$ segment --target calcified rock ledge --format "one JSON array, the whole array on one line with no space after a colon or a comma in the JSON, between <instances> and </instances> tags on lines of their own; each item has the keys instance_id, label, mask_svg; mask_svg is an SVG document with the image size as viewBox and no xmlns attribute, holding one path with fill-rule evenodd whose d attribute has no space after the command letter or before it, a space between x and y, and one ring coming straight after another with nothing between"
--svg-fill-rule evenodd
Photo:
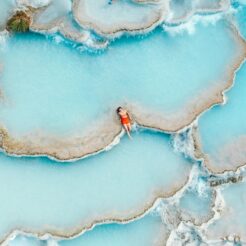
<instances>
[{"instance_id":1,"label":"calcified rock ledge","mask_svg":"<svg viewBox=\"0 0 246 246\"><path fill-rule=\"evenodd\" d=\"M51 236L57 239L72 239L81 235L85 232L93 229L97 225L113 223L120 223L122 224L131 222L144 216L153 208L157 205L160 199L167 198L175 195L181 188L185 186L188 181L189 177L187 177L184 181L174 184L170 191L166 192L161 191L161 190L153 192L149 201L145 202L143 207L135 211L127 212L119 216L112 214L103 215L99 218L95 218L92 222L87 222L83 221L80 225L77 225L70 229L58 229L53 227L49 227L43 230L34 230L30 228L15 228L4 236L3 238L0 238L0 245L2 245L15 235L19 234L23 234L32 235L39 238L46 238Z\"/></svg>"},{"instance_id":2,"label":"calcified rock ledge","mask_svg":"<svg viewBox=\"0 0 246 246\"><path fill-rule=\"evenodd\" d=\"M46 241L47 245L53 245L52 242L55 245L60 245L59 242L61 240L72 240L76 238L81 236L82 235L77 235L74 237L69 238L65 238L55 237L49 234L48 233L41 236L40 235L22 231L15 230L17 231L13 231L6 240L1 243L0 244L0 245L4 246L8 246L10 241L15 240L16 237L18 236L22 236L26 238L33 238L37 240L39 240ZM154 242L155 244L153 245L157 246L161 246L166 245L166 242L168 238L170 235L170 231L166 228L164 227L167 225L163 224L158 233L158 235L155 235ZM133 221L132 222L130 221L126 223L133 223L135 220ZM100 226L100 224L96 225L94 226ZM140 220L141 220L141 218L137 218ZM113 222L113 224L117 224L115 223ZM90 229L93 230L94 228ZM148 214L145 215L148 216Z\"/></svg>"},{"instance_id":3,"label":"calcified rock ledge","mask_svg":"<svg viewBox=\"0 0 246 246\"><path fill-rule=\"evenodd\" d=\"M119 121L116 116L109 115L112 117L108 117L104 121L98 124L93 128L89 129L84 133L79 134L65 138L50 135L43 132L29 134L21 137L16 137L9 134L7 129L4 126L0 127L0 147L7 153L11 155L43 156L47 156L58 160L65 161L81 158L102 151L114 142L115 142L122 131ZM144 127L170 133L176 132L188 126L205 110L218 103L222 103L223 99L221 92L223 89L223 85L221 85L205 92L194 99L186 106L187 112L178 112L175 114L163 116L160 112L154 112L150 109L142 107L136 104L131 104L125 105L131 113L135 121L140 127Z\"/></svg>"},{"instance_id":4,"label":"calcified rock ledge","mask_svg":"<svg viewBox=\"0 0 246 246\"><path fill-rule=\"evenodd\" d=\"M32 19L30 27L30 31L31 31L43 34L55 34L60 33L63 37L76 43L85 45L90 48L95 49L105 49L108 45L109 41L104 39L99 40L95 39L91 32L85 30L81 28L77 27L73 24L74 21L70 12L68 12L72 10L68 10L66 14L61 15L46 22L39 21L40 19L45 12L50 10L48 9L52 7L52 1L48 3L42 2L37 2L30 1L20 0L16 2L14 9L10 12L13 13L17 10L22 10L26 12ZM6 27L2 27L3 31Z\"/></svg>"},{"instance_id":5,"label":"calcified rock ledge","mask_svg":"<svg viewBox=\"0 0 246 246\"><path fill-rule=\"evenodd\" d=\"M86 3L87 0L75 0L72 7L73 11L74 18L81 27L92 30L101 35L106 37L110 37L110 38L119 36L125 33L132 34L140 34L148 32L152 30L164 20L169 11L168 1L159 4L155 4L151 5L152 9L147 13L143 12L141 17L137 20L131 21L126 17L121 21L116 23L113 19L110 24L108 23L104 23L103 20L96 19L93 15L87 12ZM147 5L150 6L149 1L140 1L142 0L134 2L139 3L138 10L139 15L141 15L141 12ZM106 16L111 16L115 14L109 10L107 14L102 19L109 18ZM116 2L112 4L117 6L120 2ZM105 1L105 4L107 5L107 1ZM144 5L140 3L145 3Z\"/></svg>"},{"instance_id":6,"label":"calcified rock ledge","mask_svg":"<svg viewBox=\"0 0 246 246\"><path fill-rule=\"evenodd\" d=\"M219 157L215 159L211 158L208 154L201 154L197 157L202 158L203 158L206 165L211 172L216 173L223 173L227 171L235 171L240 167L244 166L246 163L246 136L242 136L232 142L227 144L220 149L218 150L217 157ZM227 162L229 158L230 162Z\"/></svg>"},{"instance_id":7,"label":"calcified rock ledge","mask_svg":"<svg viewBox=\"0 0 246 246\"><path fill-rule=\"evenodd\" d=\"M114 142L115 142L122 131L122 129L115 113L112 112L106 117L89 129L84 129L83 132L79 132L72 136L67 137L57 136L52 136L51 134L43 132L33 132L24 136L19 137L11 135L3 124L0 128L0 146L7 154L19 156L47 156L62 161L75 160L104 150ZM231 87L234 77L234 73L240 66L246 55L246 44L238 33L236 29L232 26L235 38L241 51L237 60L232 61L228 69L226 74L221 76L227 80L216 84L197 95L184 106L185 110L171 114L167 114L155 111L151 108L145 107L136 103L131 103L123 105L128 108L132 115L135 122L142 127L146 127L165 132L172 133L177 132L186 127L196 120L198 116L216 104L223 103L223 92ZM196 158L202 158L199 155L199 142L197 138L195 141L197 145Z\"/></svg>"},{"instance_id":8,"label":"calcified rock ledge","mask_svg":"<svg viewBox=\"0 0 246 246\"><path fill-rule=\"evenodd\" d=\"M208 215L208 220L198 224L193 220L187 220L183 219L172 231L167 243L167 245L176 245L175 242L180 244L182 241L184 244L188 241L193 245L215 245L223 245L227 243L234 243L240 245L245 243L245 228L244 224L239 226L236 222L229 224L227 223L233 220L237 220L232 216L236 216L238 212L238 206L235 206L233 214L231 211L231 205L226 203L223 193L223 189L230 189L232 186L245 185L246 169L246 165L243 166L232 171L224 171L223 173L215 175L206 168L206 162L202 161L204 170L200 169L200 173L196 175L200 177L206 177L206 184L210 186L215 193L213 195L213 202L210 219ZM196 133L196 127L192 126L191 129L191 136L194 137ZM234 204L236 205L238 202L235 195ZM194 149L196 148L196 143L192 140ZM243 205L239 208L243 211ZM198 186L196 182L193 185ZM228 224L228 226L223 227L223 226ZM240 201L241 204L244 201Z\"/></svg>"},{"instance_id":9,"label":"calcified rock ledge","mask_svg":"<svg viewBox=\"0 0 246 246\"><path fill-rule=\"evenodd\" d=\"M41 8L33 14L33 21L30 27L30 31L46 34L53 34L60 33L62 36L68 40L81 44L85 45L90 48L95 49L103 49L107 47L109 42L109 41L104 39L98 40L95 39L91 33L91 32L84 30L81 28L76 28L71 17L67 16L64 16L47 23L41 23L38 21L39 15L41 15L45 10L45 8Z\"/></svg>"},{"instance_id":10,"label":"calcified rock ledge","mask_svg":"<svg viewBox=\"0 0 246 246\"><path fill-rule=\"evenodd\" d=\"M211 230L210 227L217 223L220 219L223 219L223 215L226 211L226 204L224 198L222 194L222 190L227 183L222 182L219 186L215 188L216 193L214 205L212 208L214 215L207 221L200 225L196 225L193 221L182 221L177 227L172 230L169 238L166 245L177 245L177 243L184 245L188 242L192 245L212 245L216 246L221 245L228 245L225 243L243 243L242 238L238 235L233 233L229 234L223 233L214 237L208 236L208 230ZM215 180L228 180L233 177L237 178L242 175L245 176L245 170L241 169L234 173L230 172L226 172L215 177L214 176ZM208 176L212 173L208 172ZM237 182L241 182L240 178ZM236 224L232 224L233 228ZM212 227L213 231L216 229Z\"/></svg>"},{"instance_id":11,"label":"calcified rock ledge","mask_svg":"<svg viewBox=\"0 0 246 246\"><path fill-rule=\"evenodd\" d=\"M113 20L111 25L107 25L91 16L86 12L86 7L84 6L87 0L75 0L73 3L73 14L75 19L82 27L86 29L90 29L103 36L111 38L119 36L126 33L131 34L141 34L149 32L162 23L178 25L187 22L191 17L195 15L210 14L214 14L224 12L229 9L230 5L230 1L224 0L219 1L218 6L211 7L207 6L197 6L192 9L188 10L184 16L177 18L173 18L173 14L170 8L171 1L155 0L133 0L134 3L140 4L156 6L156 11L153 10L153 13L145 16L145 22L143 22L143 18L138 22L132 23L128 22L128 19L124 20L124 22L116 24ZM113 14L110 12L109 16Z\"/></svg>"},{"instance_id":12,"label":"calcified rock ledge","mask_svg":"<svg viewBox=\"0 0 246 246\"><path fill-rule=\"evenodd\" d=\"M30 31L46 34L54 34L59 33L66 39L76 43L85 45L90 48L95 49L103 49L107 47L109 43L109 41L105 39L97 40L93 37L92 33L81 28L76 27L73 23L73 21L70 16L64 16L47 23L41 23L38 21L39 15L41 15L45 10L45 8L41 8L33 14L33 21L30 27Z\"/></svg>"},{"instance_id":13,"label":"calcified rock ledge","mask_svg":"<svg viewBox=\"0 0 246 246\"><path fill-rule=\"evenodd\" d=\"M79 135L66 138L58 137L43 133L33 133L20 138L9 135L8 131L3 127L0 128L0 133L1 137L0 142L0 147L7 153L11 155L43 156L47 156L58 160L65 161L81 158L102 151L114 142L115 142L122 131L122 128L115 116L114 119L110 118L103 123L99 125L94 129L88 130L86 135L82 133ZM127 105L127 107L131 112L136 123L143 127L154 129L170 133L176 132L188 126L205 110L218 103L222 103L223 98L217 87L210 99L208 95L211 91L204 93L203 99L207 96L207 100L201 100L201 96L195 99L188 108L189 112L180 112L175 115L163 117L161 113L144 109L143 111L138 105Z\"/></svg>"},{"instance_id":14,"label":"calcified rock ledge","mask_svg":"<svg viewBox=\"0 0 246 246\"><path fill-rule=\"evenodd\" d=\"M51 8L52 8L53 1L47 3L37 2L37 3L30 1L20 0L16 5L15 9L22 9L27 11L32 18L30 29L32 31L45 34L51 34L60 33L63 37L76 43L85 45L90 48L95 49L103 49L107 47L109 43L109 40L105 39L98 40L94 38L93 33L85 29L90 29L103 36L108 38L117 37L125 33L133 35L147 33L152 30L157 26L163 23L178 25L183 24L189 20L193 15L212 14L225 11L229 8L230 4L228 0L221 0L217 7L209 8L210 7L195 8L188 11L186 15L179 18L172 18L172 13L169 7L171 1L155 0L131 0L140 7L149 6L154 6L152 11L148 11L151 13L145 13L144 18L135 23L128 23L128 18L119 24L112 20L111 26L106 28L92 17L91 21L85 12L81 13L79 6L87 0L75 0L73 3L72 9L67 9L67 12L62 15L59 15L48 21L44 22L40 21L43 14ZM72 22L76 22L82 27L75 27ZM84 8L81 9L85 11Z\"/></svg>"}]
</instances>

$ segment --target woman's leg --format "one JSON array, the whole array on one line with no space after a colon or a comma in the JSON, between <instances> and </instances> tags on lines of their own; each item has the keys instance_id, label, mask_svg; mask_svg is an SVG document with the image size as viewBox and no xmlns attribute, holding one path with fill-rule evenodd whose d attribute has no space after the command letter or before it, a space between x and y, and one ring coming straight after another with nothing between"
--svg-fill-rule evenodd
<instances>
[{"instance_id":1,"label":"woman's leg","mask_svg":"<svg viewBox=\"0 0 246 246\"><path fill-rule=\"evenodd\" d=\"M131 123L127 124L128 131L130 132L132 128L131 124L129 124Z\"/></svg>"},{"instance_id":2,"label":"woman's leg","mask_svg":"<svg viewBox=\"0 0 246 246\"><path fill-rule=\"evenodd\" d=\"M126 132L129 138L132 138L129 131L128 126L128 124L125 124L123 125Z\"/></svg>"}]
</instances>

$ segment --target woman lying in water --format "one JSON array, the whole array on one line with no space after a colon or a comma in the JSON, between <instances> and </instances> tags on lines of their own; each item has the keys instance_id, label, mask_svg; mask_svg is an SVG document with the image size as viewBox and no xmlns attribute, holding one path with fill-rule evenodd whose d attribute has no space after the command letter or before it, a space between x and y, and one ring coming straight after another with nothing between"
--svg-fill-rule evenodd
<instances>
[{"instance_id":1,"label":"woman lying in water","mask_svg":"<svg viewBox=\"0 0 246 246\"><path fill-rule=\"evenodd\" d=\"M116 111L120 118L122 126L123 126L126 132L130 139L131 137L130 132L132 128L131 125L131 120L129 115L127 111L128 110L123 109L122 107L118 107Z\"/></svg>"}]
</instances>

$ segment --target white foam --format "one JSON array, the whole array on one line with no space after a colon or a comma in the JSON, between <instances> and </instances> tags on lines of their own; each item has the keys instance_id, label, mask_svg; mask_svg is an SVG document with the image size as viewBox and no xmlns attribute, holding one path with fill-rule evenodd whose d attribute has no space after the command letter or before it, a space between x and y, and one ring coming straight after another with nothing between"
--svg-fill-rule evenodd
<instances>
[{"instance_id":1,"label":"white foam","mask_svg":"<svg viewBox=\"0 0 246 246\"><path fill-rule=\"evenodd\" d=\"M185 155L185 157L195 158L194 157L194 143L192 135L193 127L192 125L190 128L186 129L183 131L172 134L172 143L174 150L174 151L179 152Z\"/></svg>"},{"instance_id":2,"label":"white foam","mask_svg":"<svg viewBox=\"0 0 246 246\"><path fill-rule=\"evenodd\" d=\"M171 35L173 36L178 35L185 33L187 33L191 35L195 33L196 27L197 24L200 23L206 26L210 24L215 25L217 21L219 21L223 16L223 14L221 13L216 13L218 14L208 15L193 15L188 21L180 23L181 24L175 25L170 25L167 23L165 23L162 25L163 29Z\"/></svg>"}]
</instances>

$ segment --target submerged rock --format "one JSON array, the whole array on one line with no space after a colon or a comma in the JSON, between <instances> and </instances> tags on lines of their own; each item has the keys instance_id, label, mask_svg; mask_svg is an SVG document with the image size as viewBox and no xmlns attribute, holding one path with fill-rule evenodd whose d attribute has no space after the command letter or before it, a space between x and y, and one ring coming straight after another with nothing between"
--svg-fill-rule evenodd
<instances>
[{"instance_id":1,"label":"submerged rock","mask_svg":"<svg viewBox=\"0 0 246 246\"><path fill-rule=\"evenodd\" d=\"M241 176L237 176L239 177L232 176L234 177L229 177L222 179L224 178L214 179L215 180L210 180L210 182L209 182L211 187L214 187L229 183L236 183L242 181L243 177Z\"/></svg>"},{"instance_id":2,"label":"submerged rock","mask_svg":"<svg viewBox=\"0 0 246 246\"><path fill-rule=\"evenodd\" d=\"M17 11L8 21L6 27L8 31L15 32L25 32L29 31L29 29L31 22L31 17L26 13L28 12L22 11Z\"/></svg>"}]
</instances>

